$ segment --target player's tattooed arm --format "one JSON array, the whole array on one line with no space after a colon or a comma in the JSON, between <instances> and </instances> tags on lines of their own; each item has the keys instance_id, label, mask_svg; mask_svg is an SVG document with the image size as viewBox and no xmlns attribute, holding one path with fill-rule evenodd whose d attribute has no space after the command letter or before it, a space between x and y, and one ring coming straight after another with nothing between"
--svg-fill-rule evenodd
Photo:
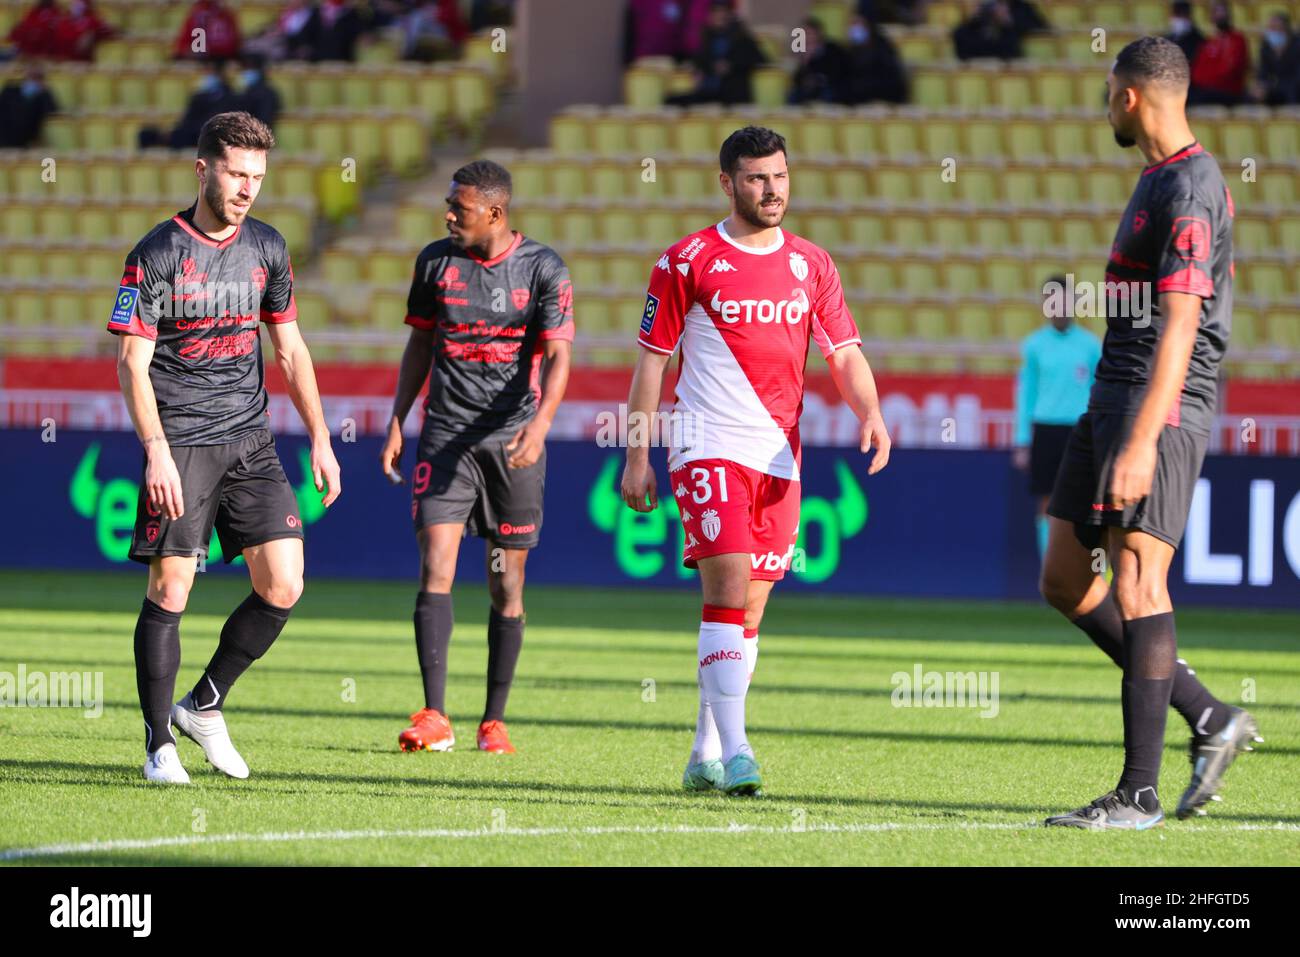
<instances>
[{"instance_id":1,"label":"player's tattooed arm","mask_svg":"<svg viewBox=\"0 0 1300 957\"><path fill-rule=\"evenodd\" d=\"M397 388L389 421L387 438L381 451L381 468L394 485L404 482L401 472L401 461L404 445L402 426L431 371L434 354L434 329L412 326L400 365Z\"/></svg>"},{"instance_id":2,"label":"player's tattooed arm","mask_svg":"<svg viewBox=\"0 0 1300 957\"><path fill-rule=\"evenodd\" d=\"M123 335L118 337L118 353L117 372L120 387L137 434L145 450L147 458L145 484L151 504L172 520L179 519L184 513L184 503L179 474L162 428L155 395L149 376L149 369L155 349L155 341L143 336Z\"/></svg>"},{"instance_id":3,"label":"player's tattooed arm","mask_svg":"<svg viewBox=\"0 0 1300 957\"><path fill-rule=\"evenodd\" d=\"M627 506L639 512L651 512L657 507L657 493L654 472L649 463L649 442L654 430L648 427L659 407L664 375L671 356L642 348L634 372L628 402L627 460L621 483L621 494Z\"/></svg>"},{"instance_id":4,"label":"player's tattooed arm","mask_svg":"<svg viewBox=\"0 0 1300 957\"><path fill-rule=\"evenodd\" d=\"M506 447L508 466L512 468L526 468L536 463L542 454L544 443L567 386L571 362L571 342L561 339L548 339L543 341L544 355L540 383L541 394L537 412L532 420L513 437Z\"/></svg>"},{"instance_id":5,"label":"player's tattooed arm","mask_svg":"<svg viewBox=\"0 0 1300 957\"><path fill-rule=\"evenodd\" d=\"M1158 439L1175 406L1179 402L1200 324L1202 297L1189 293L1164 292L1160 294L1159 311L1166 320L1158 342L1152 377L1128 440L1116 459L1112 472L1110 493L1113 504L1128 505L1139 501L1151 491L1156 467Z\"/></svg>"},{"instance_id":6,"label":"player's tattooed arm","mask_svg":"<svg viewBox=\"0 0 1300 957\"><path fill-rule=\"evenodd\" d=\"M297 322L280 322L267 325L277 362L284 377L289 394L311 438L311 466L317 491L325 492L323 503L328 508L341 494L341 470L331 446L329 429L325 421L313 364Z\"/></svg>"},{"instance_id":7,"label":"player's tattooed arm","mask_svg":"<svg viewBox=\"0 0 1300 957\"><path fill-rule=\"evenodd\" d=\"M826 358L832 378L840 395L853 411L861 424L860 449L865 454L874 447L875 453L867 474L873 475L885 468L889 460L892 442L882 417L876 383L868 362L860 347L854 344L838 349Z\"/></svg>"}]
</instances>

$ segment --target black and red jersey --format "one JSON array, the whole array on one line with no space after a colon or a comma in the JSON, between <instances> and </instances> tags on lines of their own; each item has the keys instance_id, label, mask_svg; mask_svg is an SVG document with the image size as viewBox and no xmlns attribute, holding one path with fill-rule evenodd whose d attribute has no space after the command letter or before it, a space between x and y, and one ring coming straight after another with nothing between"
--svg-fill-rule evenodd
<instances>
[{"instance_id":1,"label":"black and red jersey","mask_svg":"<svg viewBox=\"0 0 1300 957\"><path fill-rule=\"evenodd\" d=\"M540 342L549 339L574 339L572 288L566 264L553 250L516 232L508 249L486 261L444 239L429 244L417 257L407 305L406 324L435 332L435 356L430 374L425 428L471 440L520 427L535 416L539 394Z\"/></svg>"},{"instance_id":2,"label":"black and red jersey","mask_svg":"<svg viewBox=\"0 0 1300 957\"><path fill-rule=\"evenodd\" d=\"M193 207L152 229L130 252L107 329L112 333L144 336L157 343L149 372L164 432L171 446L224 445L267 425L267 404L260 341L260 322L280 323L296 321L292 268L285 241L273 227L248 217L231 236L219 242L200 232L193 222Z\"/></svg>"},{"instance_id":3,"label":"black and red jersey","mask_svg":"<svg viewBox=\"0 0 1300 957\"><path fill-rule=\"evenodd\" d=\"M1229 341L1233 300L1233 202L1216 160L1195 142L1143 171L1121 221L1108 262L1106 280L1117 288L1144 284L1150 294L1149 315L1137 317L1112 308L1089 406L1091 410L1136 414L1153 374L1158 341L1166 323L1159 307L1159 295L1170 291L1201 296L1200 324L1179 402L1170 417L1170 423L1204 434L1210 433L1215 415L1219 367Z\"/></svg>"}]
</instances>

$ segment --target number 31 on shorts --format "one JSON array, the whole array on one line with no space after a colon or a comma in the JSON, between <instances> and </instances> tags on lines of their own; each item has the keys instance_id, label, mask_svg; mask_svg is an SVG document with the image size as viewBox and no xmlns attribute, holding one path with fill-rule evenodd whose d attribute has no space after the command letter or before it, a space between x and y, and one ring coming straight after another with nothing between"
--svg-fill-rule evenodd
<instances>
[{"instance_id":1,"label":"number 31 on shorts","mask_svg":"<svg viewBox=\"0 0 1300 957\"><path fill-rule=\"evenodd\" d=\"M691 479L695 484L695 488L692 492L692 498L696 504L703 504L711 500L713 492L710 482L709 469L701 467L693 467L691 471ZM719 489L719 502L728 502L725 467L717 466L711 470L717 474Z\"/></svg>"}]
</instances>

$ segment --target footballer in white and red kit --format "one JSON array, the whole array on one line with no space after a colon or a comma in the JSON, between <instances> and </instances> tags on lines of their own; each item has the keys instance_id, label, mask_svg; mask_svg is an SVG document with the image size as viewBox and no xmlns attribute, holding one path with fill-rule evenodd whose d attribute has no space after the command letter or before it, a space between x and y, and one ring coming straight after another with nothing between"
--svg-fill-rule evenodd
<instances>
[{"instance_id":1,"label":"footballer in white and red kit","mask_svg":"<svg viewBox=\"0 0 1300 957\"><path fill-rule=\"evenodd\" d=\"M700 569L704 598L699 647L700 712L695 743L683 782L691 791L718 788L732 794L756 794L762 782L744 731L744 699L757 655L757 631L771 586L790 568L798 535L801 455L798 425L804 394L804 370L811 341L826 358L839 391L862 421L862 451L876 447L871 474L886 465L890 442L880 415L875 385L833 261L821 247L779 228L789 193L784 140L772 131L751 127L736 131L722 146L720 182L732 201L732 215L671 245L653 267L638 340L642 349L629 400L629 420L656 412L667 359L680 349L669 454L670 480L685 532L684 565ZM629 446L622 491L628 506L646 512L658 504L647 448Z\"/></svg>"}]
</instances>

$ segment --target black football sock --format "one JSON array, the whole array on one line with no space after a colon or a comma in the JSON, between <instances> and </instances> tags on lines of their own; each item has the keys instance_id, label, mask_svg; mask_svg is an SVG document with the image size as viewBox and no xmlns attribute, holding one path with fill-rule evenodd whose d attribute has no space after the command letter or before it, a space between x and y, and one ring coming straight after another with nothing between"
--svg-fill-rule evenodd
<instances>
[{"instance_id":1,"label":"black football sock","mask_svg":"<svg viewBox=\"0 0 1300 957\"><path fill-rule=\"evenodd\" d=\"M1119 786L1148 810L1154 808L1170 696L1177 666L1173 613L1163 613L1124 622L1124 673L1122 683L1122 701L1124 724L1125 762Z\"/></svg>"},{"instance_id":2,"label":"black football sock","mask_svg":"<svg viewBox=\"0 0 1300 957\"><path fill-rule=\"evenodd\" d=\"M1195 676L1194 672L1183 659L1178 659L1175 667L1173 688L1170 696L1171 704L1197 734L1212 735L1226 726L1230 715L1229 706L1215 698ZM1085 634L1122 669L1124 623L1109 594L1095 609L1072 620Z\"/></svg>"},{"instance_id":3,"label":"black football sock","mask_svg":"<svg viewBox=\"0 0 1300 957\"><path fill-rule=\"evenodd\" d=\"M448 593L433 593L422 591L417 594L414 620L417 654L423 682L426 708L434 709L445 714L445 694L448 652L454 622L452 596Z\"/></svg>"},{"instance_id":4,"label":"black football sock","mask_svg":"<svg viewBox=\"0 0 1300 957\"><path fill-rule=\"evenodd\" d=\"M252 592L230 616L223 627L218 646L204 673L191 692L192 700L197 709L203 711L218 711L224 707L230 688L252 663L263 656L277 639L290 615L291 609L275 606L262 599L256 592Z\"/></svg>"},{"instance_id":5,"label":"black football sock","mask_svg":"<svg viewBox=\"0 0 1300 957\"><path fill-rule=\"evenodd\" d=\"M503 720L507 701L524 636L525 616L514 618L503 616L494 607L490 610L488 633L489 653L487 679L487 693L483 721Z\"/></svg>"},{"instance_id":6,"label":"black football sock","mask_svg":"<svg viewBox=\"0 0 1300 957\"><path fill-rule=\"evenodd\" d=\"M145 597L134 634L134 651L138 696L146 728L146 751L151 752L165 744L176 744L171 731L170 716L176 676L179 670L181 655L179 629L181 614L168 611Z\"/></svg>"}]
</instances>

